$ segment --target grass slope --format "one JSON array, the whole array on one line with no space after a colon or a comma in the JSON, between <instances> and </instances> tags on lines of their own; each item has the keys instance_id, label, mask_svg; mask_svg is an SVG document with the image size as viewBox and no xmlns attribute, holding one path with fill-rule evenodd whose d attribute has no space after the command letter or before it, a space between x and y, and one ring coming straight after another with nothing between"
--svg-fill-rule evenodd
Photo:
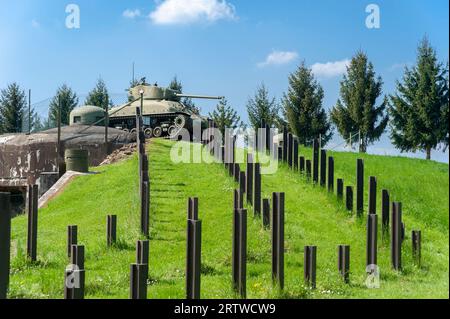
<instances>
[{"instance_id":1,"label":"grass slope","mask_svg":"<svg viewBox=\"0 0 450 319\"><path fill-rule=\"evenodd\" d=\"M365 285L365 222L348 213L335 196L306 182L301 176L293 173L282 165L276 175L263 176L263 196L268 197L275 191L286 191L285 268L286 279L284 293L272 287L270 232L262 229L260 220L254 219L249 209L248 234L248 298L449 298L448 165L418 160L365 155L366 174L378 176L379 194L383 188L389 189L394 200L402 201L404 206L404 219L407 226L407 238L403 246L403 273L397 273L390 269L389 245L380 241L378 258L381 271L381 289L368 289ZM140 238L139 231L137 157L130 160L94 169L100 174L80 177L70 184L64 193L39 212L38 262L34 265L26 261L26 216L14 218L12 228L13 250L10 298L62 298L64 268L68 262L66 256L66 226L76 224L79 228L79 243L86 246L86 298L127 298L129 291L129 264L134 262L136 240ZM231 288L231 259L232 191L236 186L220 164L175 164L170 161L170 142L156 140L149 146L151 183L151 225L149 298L184 298L184 279L186 236L186 203L189 196L199 196L199 214L203 221L202 248L202 298L236 298ZM317 290L312 291L303 286L303 247L310 244L318 246ZM338 244L351 244L351 285L341 283L336 269ZM357 154L335 153L336 176L354 184ZM411 228L423 230L423 265L420 269L412 265L410 234ZM115 248L106 248L106 217L109 213L118 215L118 242ZM302 149L303 154L310 155L310 149Z\"/></svg>"}]
</instances>

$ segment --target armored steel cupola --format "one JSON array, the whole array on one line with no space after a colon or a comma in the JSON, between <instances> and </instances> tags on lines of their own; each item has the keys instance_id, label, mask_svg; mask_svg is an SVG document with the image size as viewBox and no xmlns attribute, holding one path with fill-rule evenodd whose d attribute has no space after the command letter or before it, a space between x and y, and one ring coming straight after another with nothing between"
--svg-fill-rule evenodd
<instances>
[{"instance_id":1,"label":"armored steel cupola","mask_svg":"<svg viewBox=\"0 0 450 319\"><path fill-rule=\"evenodd\" d=\"M151 100L160 101L164 100L171 101L177 101L180 99L176 96L181 92L177 92L168 88L159 87L157 84L151 85L144 83L138 85L130 89L129 93L131 97L135 100L140 98L142 92L145 100Z\"/></svg>"}]
</instances>

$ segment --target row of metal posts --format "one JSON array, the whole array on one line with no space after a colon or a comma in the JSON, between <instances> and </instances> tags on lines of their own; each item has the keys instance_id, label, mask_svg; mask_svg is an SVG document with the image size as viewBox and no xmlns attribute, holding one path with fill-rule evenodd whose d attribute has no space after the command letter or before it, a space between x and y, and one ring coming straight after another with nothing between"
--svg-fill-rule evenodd
<instances>
[{"instance_id":1,"label":"row of metal posts","mask_svg":"<svg viewBox=\"0 0 450 319\"><path fill-rule=\"evenodd\" d=\"M247 158L247 174L240 171L238 163L234 163L235 155L235 138L232 138L231 155L226 144L221 153L224 160L226 155L234 161L225 163L241 186L235 192L233 240L233 280L235 289L244 299L246 295L246 247L247 235L246 224L247 212L243 207L243 194L247 191L247 201L255 206L259 202L259 209L255 209L255 215L261 214L261 180L259 163L253 163L253 158L250 153ZM186 282L186 298L191 299L200 299L201 239L201 222L198 218L198 199L189 199L188 211ZM274 193L272 200L272 274L275 283L282 289L284 285L284 193ZM77 245L77 226L68 226L68 236L67 253L72 265L66 271L66 282L65 297L72 299L84 299L84 246ZM9 276L9 260L11 229L10 194L0 192L0 298L6 298ZM143 299L147 297L147 289L149 241L138 241L137 246L136 264L131 264L130 289L130 298ZM376 202L376 178L371 176L369 184L369 212L367 228L367 265L376 265L377 227ZM401 203L393 202L392 206L391 237L391 261L394 269L401 270L401 248L404 232ZM32 260L36 260L37 218L37 187L30 185L28 204L28 236L27 247L28 257ZM315 287L316 246L306 246L304 278L308 285ZM283 144L282 160L287 160L291 167L298 168L293 157L297 158L298 145L286 131L282 133L290 140ZM338 249L338 268L345 281L348 281L350 258L350 246L340 245ZM145 153L145 143L142 151L142 136L138 124L138 139L140 163L140 187L144 186L148 179L148 164ZM362 159L357 161L357 209L363 205L363 171L364 167ZM116 241L116 217L112 215L107 217L107 243L110 247ZM389 223L389 193L383 189L382 200L383 231L387 230ZM421 249L421 231L413 231L413 256L420 265ZM319 176L317 139L313 147L313 180L317 184ZM328 190L334 191L334 159L330 157L328 163ZM326 151L322 149L320 165L321 170L320 185L325 187L326 175ZM263 226L270 227L269 215L270 207L269 199L264 199L263 204ZM343 179L337 179L337 192L339 197L343 196ZM144 227L145 211L141 210L141 228L144 234L149 222ZM306 174L311 176L311 160L306 162ZM137 110L137 123L142 124L139 110ZM304 166L305 160L300 158L300 171ZM71 285L69 281L78 279L78 285ZM347 188L347 192L352 195L352 188ZM252 196L248 194L253 186ZM145 193L141 191L141 196Z\"/></svg>"},{"instance_id":2,"label":"row of metal posts","mask_svg":"<svg viewBox=\"0 0 450 319\"><path fill-rule=\"evenodd\" d=\"M313 160L307 160L302 156L299 160L299 166L296 165L296 159L298 155L298 147L296 144L296 139L285 129L283 132L283 146L278 149L279 158L296 171L306 172L307 181L312 179L315 184L319 183L323 188L327 185L329 192L334 192L334 157L328 157L328 181L327 178L327 155L326 150L320 150L320 141L316 139L313 142ZM378 219L376 213L376 200L377 182L376 177L371 176L369 179L369 193L367 231L367 266L376 264L377 260L377 245ZM405 229L404 223L401 220L401 203L392 203L392 220L396 219L391 228L391 263L393 268L398 270L401 269L401 243L404 239ZM356 185L356 208L358 216L362 216L364 208L364 162L361 158L357 160ZM390 204L389 192L386 190L382 190L382 230L383 236L388 236L390 214L389 210ZM420 265L421 251L421 231L414 230L412 233L413 245L413 255L416 263ZM349 211L353 211L354 191L353 186L346 186L346 207ZM337 194L338 198L343 198L344 188L344 184L343 179L337 179ZM319 177L319 164L320 166L320 180Z\"/></svg>"}]
</instances>

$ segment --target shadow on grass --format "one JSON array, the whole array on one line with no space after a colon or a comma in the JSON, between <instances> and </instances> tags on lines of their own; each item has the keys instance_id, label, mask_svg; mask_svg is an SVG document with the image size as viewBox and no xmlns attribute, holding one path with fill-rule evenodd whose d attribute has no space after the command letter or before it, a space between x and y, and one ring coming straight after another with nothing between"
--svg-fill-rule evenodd
<instances>
[{"instance_id":1,"label":"shadow on grass","mask_svg":"<svg viewBox=\"0 0 450 319\"><path fill-rule=\"evenodd\" d=\"M115 243L113 243L111 247L108 248L110 249L119 250L134 251L135 249L135 245L129 243L124 240L119 238L120 239L117 239Z\"/></svg>"}]
</instances>

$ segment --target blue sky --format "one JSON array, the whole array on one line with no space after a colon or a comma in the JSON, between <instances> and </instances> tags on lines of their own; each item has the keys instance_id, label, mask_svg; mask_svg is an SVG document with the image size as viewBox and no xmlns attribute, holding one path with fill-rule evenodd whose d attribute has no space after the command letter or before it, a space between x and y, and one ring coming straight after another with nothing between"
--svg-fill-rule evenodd
<instances>
[{"instance_id":1,"label":"blue sky","mask_svg":"<svg viewBox=\"0 0 450 319\"><path fill-rule=\"evenodd\" d=\"M336 102L345 62L359 49L364 50L374 64L377 73L383 77L385 94L392 93L405 65L414 64L417 44L426 33L441 59L447 63L449 54L449 4L447 0L423 1L419 0L371 1L354 0L342 1L332 0L302 1L285 0L271 1L241 0L167 0L109 1L75 0L70 1L30 0L7 1L0 0L0 89L13 81L33 90L33 101L43 100L53 95L59 85L64 81L80 94L85 94L93 87L98 77L102 76L112 93L123 93L131 77L131 63L136 62L136 74L165 86L175 74L183 82L186 92L204 94L225 95L246 121L245 103L260 82L264 82L269 87L271 94L280 99L287 88L287 77L303 59L312 66L325 90L324 108L330 109ZM80 29L66 29L66 6L72 2L80 7ZM366 24L366 6L372 3L379 5L380 13L380 29L367 29ZM370 149L376 153L390 153L395 152L386 137ZM211 110L214 104L200 101L204 113ZM436 154L435 159L448 162L448 154ZM342 141L337 135L334 143Z\"/></svg>"}]
</instances>

